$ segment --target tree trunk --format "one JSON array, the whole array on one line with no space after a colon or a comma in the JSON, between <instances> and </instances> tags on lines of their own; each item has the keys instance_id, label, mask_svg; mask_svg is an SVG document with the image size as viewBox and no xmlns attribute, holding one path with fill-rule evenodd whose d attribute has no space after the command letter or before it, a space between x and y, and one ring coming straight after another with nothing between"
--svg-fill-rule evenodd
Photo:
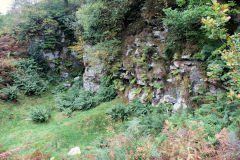
<instances>
[{"instance_id":1,"label":"tree trunk","mask_svg":"<svg viewBox=\"0 0 240 160\"><path fill-rule=\"evenodd\" d=\"M68 0L64 0L64 4L65 8L68 8L69 5Z\"/></svg>"}]
</instances>

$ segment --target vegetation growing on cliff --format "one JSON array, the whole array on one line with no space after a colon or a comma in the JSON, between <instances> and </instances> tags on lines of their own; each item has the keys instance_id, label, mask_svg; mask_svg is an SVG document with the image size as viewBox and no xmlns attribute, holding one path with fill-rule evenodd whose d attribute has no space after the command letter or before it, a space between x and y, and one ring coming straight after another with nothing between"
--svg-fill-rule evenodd
<instances>
[{"instance_id":1,"label":"vegetation growing on cliff","mask_svg":"<svg viewBox=\"0 0 240 160\"><path fill-rule=\"evenodd\" d=\"M28 0L15 0L12 9L5 15L0 15L0 155L0 159L4 156L17 159L48 159L52 157L56 159L94 159L98 160L131 159L139 160L144 159L185 159L194 160L207 159L211 160L220 159L240 159L240 40L239 25L240 5L238 1L196 0L102 0L42 0L35 2ZM67 155L68 151L75 146L81 147L81 153L75 156ZM11 151L19 147L23 149L18 154L13 154ZM195 68L201 68L201 74L195 73ZM29 150L21 146L31 146ZM153 101L157 99L157 104Z\"/></svg>"}]
</instances>

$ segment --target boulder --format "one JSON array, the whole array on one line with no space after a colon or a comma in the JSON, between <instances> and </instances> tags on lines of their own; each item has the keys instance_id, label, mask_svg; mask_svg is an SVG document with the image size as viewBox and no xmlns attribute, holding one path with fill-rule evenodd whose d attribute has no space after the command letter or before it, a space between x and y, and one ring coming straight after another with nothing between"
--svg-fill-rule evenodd
<instances>
[{"instance_id":1,"label":"boulder","mask_svg":"<svg viewBox=\"0 0 240 160\"><path fill-rule=\"evenodd\" d=\"M68 153L69 156L80 155L81 153L81 152L79 147L75 147L71 149Z\"/></svg>"}]
</instances>

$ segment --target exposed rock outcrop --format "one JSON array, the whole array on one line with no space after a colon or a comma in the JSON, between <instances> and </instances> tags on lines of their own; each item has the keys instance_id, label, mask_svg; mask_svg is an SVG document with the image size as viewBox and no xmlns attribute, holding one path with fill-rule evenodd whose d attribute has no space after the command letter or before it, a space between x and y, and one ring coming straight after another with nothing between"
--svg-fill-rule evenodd
<instances>
[{"instance_id":1,"label":"exposed rock outcrop","mask_svg":"<svg viewBox=\"0 0 240 160\"><path fill-rule=\"evenodd\" d=\"M172 60L168 58L169 57L163 53L166 47L166 39L169 33L168 29L164 27L160 28L160 29L150 25L146 25L140 32L131 34L127 31L124 37L123 52L121 58L117 61L122 63L117 72L113 74L114 78L122 81L125 88L120 95L126 98L130 101L138 97L142 101L147 101L155 105L165 102L173 104L174 110L177 110L181 108L186 108L191 105L190 98L192 96L197 96L203 92L203 90L209 88L208 84L204 81L204 74L201 70L201 62L190 59L194 51L194 46L189 46L187 51L180 53L175 53L176 57ZM84 89L96 92L99 88L100 84L100 80L104 73L104 66L98 63L94 65L90 65L89 58L95 58L91 55L87 55L85 54L83 58L85 69L83 77L83 83ZM209 92L216 92L219 90L215 88ZM132 30L132 28L125 28L128 30Z\"/></svg>"}]
</instances>

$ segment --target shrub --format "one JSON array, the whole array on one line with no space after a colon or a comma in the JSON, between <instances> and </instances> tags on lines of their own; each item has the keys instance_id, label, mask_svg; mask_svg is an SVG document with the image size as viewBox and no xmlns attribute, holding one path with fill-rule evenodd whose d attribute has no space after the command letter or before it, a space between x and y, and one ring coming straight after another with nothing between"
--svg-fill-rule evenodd
<instances>
[{"instance_id":1,"label":"shrub","mask_svg":"<svg viewBox=\"0 0 240 160\"><path fill-rule=\"evenodd\" d=\"M83 28L84 38L94 43L99 42L105 38L110 39L111 39L118 36L121 31L123 27L123 24L124 16L128 9L127 6L127 1L125 0L115 0L113 1L89 1L85 4L81 6L81 8L77 11L76 15L77 15L78 24Z\"/></svg>"},{"instance_id":2,"label":"shrub","mask_svg":"<svg viewBox=\"0 0 240 160\"><path fill-rule=\"evenodd\" d=\"M116 93L111 82L111 77L104 77L102 81L101 86L98 92L94 95L94 93L90 91L87 91L83 90L82 85L82 80L79 80L73 84L73 86L69 89L67 93L57 96L56 100L57 106L58 104L57 109L60 111L65 111L67 108L67 112L79 110L88 110L97 106L99 103L109 101L115 98L117 94Z\"/></svg>"},{"instance_id":3,"label":"shrub","mask_svg":"<svg viewBox=\"0 0 240 160\"><path fill-rule=\"evenodd\" d=\"M63 82L64 78L62 78L59 74L53 73L49 74L47 74L46 77L49 82L50 83L55 85L60 83Z\"/></svg>"},{"instance_id":4,"label":"shrub","mask_svg":"<svg viewBox=\"0 0 240 160\"><path fill-rule=\"evenodd\" d=\"M116 105L118 106L115 106L107 113L111 118L115 120L115 121L120 120L122 121L127 120L130 115L130 114L129 110L125 107L120 105Z\"/></svg>"},{"instance_id":5,"label":"shrub","mask_svg":"<svg viewBox=\"0 0 240 160\"><path fill-rule=\"evenodd\" d=\"M55 94L55 93L58 94L56 93L61 93L67 91L68 89L68 88L66 85L65 87L63 83L60 83L59 85L55 87L55 89L51 92Z\"/></svg>"},{"instance_id":6,"label":"shrub","mask_svg":"<svg viewBox=\"0 0 240 160\"><path fill-rule=\"evenodd\" d=\"M26 59L25 59L22 61L17 62L16 67L21 70L23 71L21 72L30 72L34 70L35 71L40 71L43 69L41 68L37 65L37 64L34 59L30 58Z\"/></svg>"},{"instance_id":7,"label":"shrub","mask_svg":"<svg viewBox=\"0 0 240 160\"><path fill-rule=\"evenodd\" d=\"M31 109L30 114L30 118L31 118L33 122L39 123L43 123L48 121L50 117L50 110L45 108L46 107L40 106L36 107L35 107Z\"/></svg>"},{"instance_id":8,"label":"shrub","mask_svg":"<svg viewBox=\"0 0 240 160\"><path fill-rule=\"evenodd\" d=\"M43 79L39 76L38 71L42 70L40 69L32 59L28 59L20 62L16 65L19 69L18 71L13 74L14 78L14 84L26 95L39 95L43 93L43 92L47 90L47 85Z\"/></svg>"},{"instance_id":9,"label":"shrub","mask_svg":"<svg viewBox=\"0 0 240 160\"><path fill-rule=\"evenodd\" d=\"M110 87L100 87L100 88L96 95L95 94L96 99L100 102L107 102L113 100L116 96L117 95L115 89L114 90L113 86L108 86Z\"/></svg>"},{"instance_id":10,"label":"shrub","mask_svg":"<svg viewBox=\"0 0 240 160\"><path fill-rule=\"evenodd\" d=\"M170 34L167 39L167 46L165 49L165 53L171 53L174 51L182 49L186 46L182 45L186 42L190 42L199 43L207 38L207 37L201 29L202 24L201 23L201 17L209 15L213 13L210 6L206 5L189 5L188 7L183 10L179 9L172 9L170 8L162 10L165 12L166 16L163 20L164 25L171 31Z\"/></svg>"},{"instance_id":11,"label":"shrub","mask_svg":"<svg viewBox=\"0 0 240 160\"><path fill-rule=\"evenodd\" d=\"M78 94L78 98L77 96L73 103L74 110L88 110L97 106L97 103L95 97L93 96L93 92L89 91L80 90Z\"/></svg>"},{"instance_id":12,"label":"shrub","mask_svg":"<svg viewBox=\"0 0 240 160\"><path fill-rule=\"evenodd\" d=\"M143 133L149 135L158 135L161 131L163 128L165 120L171 116L172 114L172 105L163 103L156 107L150 106L145 104L146 111L144 112L139 112L141 113L139 119L139 125ZM142 107L144 106L143 104ZM140 107L139 109L141 110ZM135 111L138 112L140 111Z\"/></svg>"},{"instance_id":13,"label":"shrub","mask_svg":"<svg viewBox=\"0 0 240 160\"><path fill-rule=\"evenodd\" d=\"M39 76L36 72L23 73L17 72L14 77L14 84L20 89L22 90L25 95L39 95L46 91L47 89L47 85Z\"/></svg>"},{"instance_id":14,"label":"shrub","mask_svg":"<svg viewBox=\"0 0 240 160\"><path fill-rule=\"evenodd\" d=\"M0 98L2 97L2 99L13 101L16 101L18 97L18 90L16 86L10 86L8 85L7 87L0 90L0 94L2 94L2 96Z\"/></svg>"},{"instance_id":15,"label":"shrub","mask_svg":"<svg viewBox=\"0 0 240 160\"><path fill-rule=\"evenodd\" d=\"M136 99L131 102L130 103L129 101L128 108L131 112L137 116L145 115L150 112L150 108L149 105L145 104L147 103L143 103L138 99Z\"/></svg>"},{"instance_id":16,"label":"shrub","mask_svg":"<svg viewBox=\"0 0 240 160\"><path fill-rule=\"evenodd\" d=\"M240 121L238 117L240 116L240 109L239 105L240 103L239 101L231 102L231 98L230 100L226 95L227 94L220 94L216 96L216 100L214 102L207 104L203 104L200 108L195 111L195 120L199 122L205 129L208 134L208 136L206 140L212 143L216 143L216 141L215 134L219 133L224 127L228 128L237 132L239 132Z\"/></svg>"},{"instance_id":17,"label":"shrub","mask_svg":"<svg viewBox=\"0 0 240 160\"><path fill-rule=\"evenodd\" d=\"M96 100L98 100L100 102L107 102L113 100L117 95L115 88L114 90L114 85L112 83L112 77L110 76L107 76L103 77L103 78L101 82L101 85L99 89L99 90L95 96Z\"/></svg>"},{"instance_id":18,"label":"shrub","mask_svg":"<svg viewBox=\"0 0 240 160\"><path fill-rule=\"evenodd\" d=\"M166 115L157 113L155 112L147 114L146 115L141 117L140 119L140 123L139 123L141 127L143 132L147 134L155 135L160 133L163 128L164 123L167 117Z\"/></svg>"},{"instance_id":19,"label":"shrub","mask_svg":"<svg viewBox=\"0 0 240 160\"><path fill-rule=\"evenodd\" d=\"M29 47L28 50L28 54L32 59L33 57L33 59L39 67L41 67L44 72L47 72L49 68L49 67L43 56L43 54L40 44L35 42L36 43L32 43Z\"/></svg>"},{"instance_id":20,"label":"shrub","mask_svg":"<svg viewBox=\"0 0 240 160\"><path fill-rule=\"evenodd\" d=\"M67 109L73 111L71 112L78 110L87 110L92 108L96 106L96 102L94 96L93 97L93 92L89 91L85 91L82 89L70 89L67 93L59 96L56 101L57 105L57 109L60 111L63 111Z\"/></svg>"}]
</instances>

